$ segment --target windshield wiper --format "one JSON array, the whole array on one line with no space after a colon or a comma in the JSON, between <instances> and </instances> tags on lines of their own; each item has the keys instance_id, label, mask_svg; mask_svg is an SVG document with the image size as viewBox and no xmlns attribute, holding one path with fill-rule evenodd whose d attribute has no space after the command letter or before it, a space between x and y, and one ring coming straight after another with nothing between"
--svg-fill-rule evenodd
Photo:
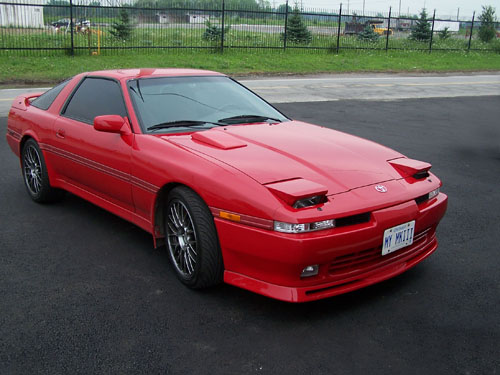
<instances>
[{"instance_id":1,"label":"windshield wiper","mask_svg":"<svg viewBox=\"0 0 500 375\"><path fill-rule=\"evenodd\" d=\"M221 119L219 119L219 123L233 124L242 123L246 123L265 122L269 121L269 120L273 122L282 122L281 120L274 118L266 116L258 115L237 115L239 116L234 116Z\"/></svg>"},{"instance_id":2,"label":"windshield wiper","mask_svg":"<svg viewBox=\"0 0 500 375\"><path fill-rule=\"evenodd\" d=\"M178 121L173 121L161 123L151 126L147 128L148 131L151 130L168 128L179 127L187 127L207 124L212 124L220 126L224 126L226 124L223 124L215 122L206 121L190 120L176 120Z\"/></svg>"}]
</instances>

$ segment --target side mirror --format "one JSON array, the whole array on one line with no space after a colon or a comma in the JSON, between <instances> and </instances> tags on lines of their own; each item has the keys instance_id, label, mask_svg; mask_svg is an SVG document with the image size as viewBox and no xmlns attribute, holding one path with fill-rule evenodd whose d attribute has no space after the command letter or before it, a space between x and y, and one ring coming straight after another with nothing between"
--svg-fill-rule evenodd
<instances>
[{"instance_id":1,"label":"side mirror","mask_svg":"<svg viewBox=\"0 0 500 375\"><path fill-rule=\"evenodd\" d=\"M122 117L118 115L104 115L100 116L96 116L94 119L94 126L95 130L103 132L123 134L129 134L130 132L127 121Z\"/></svg>"}]
</instances>

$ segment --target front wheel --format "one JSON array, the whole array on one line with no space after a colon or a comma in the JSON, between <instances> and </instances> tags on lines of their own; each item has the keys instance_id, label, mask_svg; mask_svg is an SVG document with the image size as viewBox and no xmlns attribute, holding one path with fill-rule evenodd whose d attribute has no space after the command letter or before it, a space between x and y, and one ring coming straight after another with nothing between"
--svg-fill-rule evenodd
<instances>
[{"instance_id":1,"label":"front wheel","mask_svg":"<svg viewBox=\"0 0 500 375\"><path fill-rule=\"evenodd\" d=\"M181 282L190 288L197 289L209 287L221 283L223 274L223 262L213 217L204 201L193 191L185 187L177 187L170 192L165 213L165 233L168 253L177 275Z\"/></svg>"},{"instance_id":2,"label":"front wheel","mask_svg":"<svg viewBox=\"0 0 500 375\"><path fill-rule=\"evenodd\" d=\"M30 196L35 202L42 203L56 201L62 198L65 193L61 190L50 187L50 184L45 161L42 153L37 143L33 138L26 141L23 147L21 155L21 160L23 177L27 191Z\"/></svg>"}]
</instances>

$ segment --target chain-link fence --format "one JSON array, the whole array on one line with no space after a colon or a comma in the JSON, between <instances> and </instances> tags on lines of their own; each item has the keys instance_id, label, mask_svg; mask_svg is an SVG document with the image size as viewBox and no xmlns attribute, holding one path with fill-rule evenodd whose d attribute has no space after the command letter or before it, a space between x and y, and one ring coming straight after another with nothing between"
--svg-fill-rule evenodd
<instances>
[{"instance_id":1,"label":"chain-link fence","mask_svg":"<svg viewBox=\"0 0 500 375\"><path fill-rule=\"evenodd\" d=\"M208 3L191 7L169 6L156 7L157 2L138 0L132 5L114 6L103 6L89 0L86 4L63 0L30 0L30 3L0 2L0 50L4 55L16 51L25 54L110 54L121 50L204 49L223 50L228 49L297 49L338 51L343 49L404 50L421 50L430 52L434 50L485 51L499 50L499 23L493 23L495 36L488 43L478 38L480 25L475 14L468 18L437 17L435 13L429 14L423 22L421 15L399 14L390 9L387 13L349 12L341 7L337 10L301 9L285 4L275 9L267 7L234 8L223 3Z\"/></svg>"}]
</instances>

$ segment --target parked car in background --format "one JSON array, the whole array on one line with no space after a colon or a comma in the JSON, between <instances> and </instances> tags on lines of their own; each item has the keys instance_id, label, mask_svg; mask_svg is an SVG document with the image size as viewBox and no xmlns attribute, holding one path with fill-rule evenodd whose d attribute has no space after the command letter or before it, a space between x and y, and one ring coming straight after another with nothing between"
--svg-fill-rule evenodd
<instances>
[{"instance_id":1,"label":"parked car in background","mask_svg":"<svg viewBox=\"0 0 500 375\"><path fill-rule=\"evenodd\" d=\"M69 27L70 23L70 19L66 18L62 18L64 19L60 19L51 23L51 26L58 29L64 27Z\"/></svg>"},{"instance_id":2,"label":"parked car in background","mask_svg":"<svg viewBox=\"0 0 500 375\"><path fill-rule=\"evenodd\" d=\"M69 31L70 23L70 19L66 18L63 18L51 23L51 26L55 28L56 30L63 29L68 29ZM77 31L87 28L91 26L91 22L85 18L81 18L74 21L74 26Z\"/></svg>"}]
</instances>

